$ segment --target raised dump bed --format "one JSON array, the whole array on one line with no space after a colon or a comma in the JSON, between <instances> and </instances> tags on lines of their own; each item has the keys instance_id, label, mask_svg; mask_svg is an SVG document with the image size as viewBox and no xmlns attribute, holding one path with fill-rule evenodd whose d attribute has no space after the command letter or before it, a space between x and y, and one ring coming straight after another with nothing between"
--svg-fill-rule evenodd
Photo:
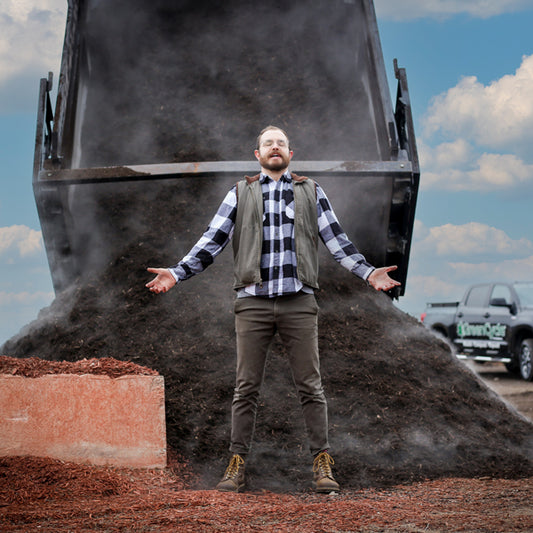
<instances>
[{"instance_id":1,"label":"raised dump bed","mask_svg":"<svg viewBox=\"0 0 533 533\"><path fill-rule=\"evenodd\" d=\"M372 0L294 0L289 3L271 0L258 3L241 0L152 0L70 0L55 111L50 100L52 77L41 80L34 174L34 190L55 290L63 290L80 274L94 271L117 254L116 244L107 238L109 229L98 214L97 204L127 190L131 181L141 180L149 202L169 179L181 202L176 203L176 217L187 217L187 206L196 201L205 203L205 225L227 189L244 174L255 174L258 169L253 153L256 135L265 125L274 124L287 130L295 153L291 170L317 179L326 190L346 231L374 265L398 264L396 276L403 284L392 296L404 294L419 178L419 170L405 70L395 67L399 85L394 111L390 97ZM124 229L121 241L141 239L145 229L133 223ZM189 234L176 241L176 251L193 244Z\"/></svg>"}]
</instances>

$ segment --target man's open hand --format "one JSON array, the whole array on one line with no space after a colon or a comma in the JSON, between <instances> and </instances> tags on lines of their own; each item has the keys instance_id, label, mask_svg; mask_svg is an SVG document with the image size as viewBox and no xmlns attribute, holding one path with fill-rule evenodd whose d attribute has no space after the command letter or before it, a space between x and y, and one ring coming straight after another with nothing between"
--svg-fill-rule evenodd
<instances>
[{"instance_id":1,"label":"man's open hand","mask_svg":"<svg viewBox=\"0 0 533 533\"><path fill-rule=\"evenodd\" d=\"M162 292L164 293L171 289L176 283L175 279L172 275L167 268L154 268L148 267L147 271L157 275L153 280L146 284L146 287L152 292L158 294Z\"/></svg>"},{"instance_id":2,"label":"man's open hand","mask_svg":"<svg viewBox=\"0 0 533 533\"><path fill-rule=\"evenodd\" d=\"M391 266L385 267L377 268L371 273L367 279L368 283L375 289L379 291L382 290L387 291L397 286L401 286L401 283L389 277L388 273L397 269L397 266Z\"/></svg>"}]
</instances>

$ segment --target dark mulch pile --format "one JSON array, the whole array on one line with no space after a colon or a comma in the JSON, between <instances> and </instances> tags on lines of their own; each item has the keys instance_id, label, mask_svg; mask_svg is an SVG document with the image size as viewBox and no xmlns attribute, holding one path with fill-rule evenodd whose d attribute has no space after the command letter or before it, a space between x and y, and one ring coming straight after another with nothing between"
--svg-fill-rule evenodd
<instances>
[{"instance_id":1,"label":"dark mulch pile","mask_svg":"<svg viewBox=\"0 0 533 533\"><path fill-rule=\"evenodd\" d=\"M193 179L154 186L102 187L93 207L94 219L105 219L105 230L92 225L87 247L94 251L103 240L115 256L103 259L97 269L62 294L30 324L0 349L3 355L65 361L109 357L154 369L165 377L168 445L183 454L198 477L195 487L211 487L226 467L230 420L229 414L234 376L234 341L231 281L231 252L225 251L207 271L162 295L153 295L143 286L150 278L145 267L170 264L194 243L221 197L220 190ZM322 260L320 338L324 384L329 401L332 451L338 464L337 478L344 487L381 487L428 478L485 476L515 478L533 476L533 425L515 413L449 352L448 347L412 318L395 308L388 296L376 292L349 274L328 257ZM250 489L300 490L309 486L310 462L299 407L282 346L275 344L268 366L257 423L256 445L249 461ZM194 201L194 195L201 195L206 205Z\"/></svg>"}]
</instances>

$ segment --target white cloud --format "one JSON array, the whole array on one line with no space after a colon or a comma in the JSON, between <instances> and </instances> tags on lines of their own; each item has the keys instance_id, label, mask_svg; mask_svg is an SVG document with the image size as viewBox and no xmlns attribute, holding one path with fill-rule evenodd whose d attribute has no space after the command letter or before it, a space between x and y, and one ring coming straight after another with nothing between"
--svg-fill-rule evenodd
<instances>
[{"instance_id":1,"label":"white cloud","mask_svg":"<svg viewBox=\"0 0 533 533\"><path fill-rule=\"evenodd\" d=\"M478 166L468 174L474 189L483 190L516 187L533 183L533 164L526 164L516 156L511 154L484 154L477 160Z\"/></svg>"},{"instance_id":2,"label":"white cloud","mask_svg":"<svg viewBox=\"0 0 533 533\"><path fill-rule=\"evenodd\" d=\"M414 19L429 17L436 18L445 18L459 14L466 14L475 17L485 19L496 15L528 9L533 7L533 0L405 0L401 1L395 0L375 0L375 6L378 17L389 18L397 20Z\"/></svg>"},{"instance_id":3,"label":"white cloud","mask_svg":"<svg viewBox=\"0 0 533 533\"><path fill-rule=\"evenodd\" d=\"M421 185L422 189L433 189L453 191L475 191L488 192L514 189L523 193L524 186L533 186L533 164L528 164L516 155L512 154L501 154L489 153L477 154L472 146L465 139L458 139L452 142L448 142L432 147L420 141L419 150L422 171Z\"/></svg>"},{"instance_id":4,"label":"white cloud","mask_svg":"<svg viewBox=\"0 0 533 533\"><path fill-rule=\"evenodd\" d=\"M454 191L481 191L486 192L508 190L523 191L525 186L531 188L533 184L533 156L530 147L533 142L533 55L523 57L522 63L514 75L506 75L486 86L478 82L475 77L465 77L457 85L434 99L423 120L425 134L428 138L437 133L451 140L432 147L426 141L418 140L422 173L421 188Z\"/></svg>"},{"instance_id":5,"label":"white cloud","mask_svg":"<svg viewBox=\"0 0 533 533\"><path fill-rule=\"evenodd\" d=\"M426 229L420 221L415 228L416 233L414 233L416 253L423 256L447 258L451 260L458 257L492 256L500 261L505 256L512 256L516 258L522 258L533 254L533 243L526 238L512 239L502 230L481 223L473 222L461 225L447 224Z\"/></svg>"},{"instance_id":6,"label":"white cloud","mask_svg":"<svg viewBox=\"0 0 533 533\"><path fill-rule=\"evenodd\" d=\"M34 291L28 291L14 292L0 291L0 346L7 340L14 335L24 326L37 318L40 310L50 305L54 298L54 291L47 291L38 290Z\"/></svg>"},{"instance_id":7,"label":"white cloud","mask_svg":"<svg viewBox=\"0 0 533 533\"><path fill-rule=\"evenodd\" d=\"M530 281L533 277L533 254L528 257L492 262L443 262L442 268L432 270L427 267L428 272L420 273L422 264L418 265L417 271L410 274L407 281L406 294L395 304L402 310L418 318L425 308L428 302L453 302L461 299L468 286L474 283L500 281Z\"/></svg>"},{"instance_id":8,"label":"white cloud","mask_svg":"<svg viewBox=\"0 0 533 533\"><path fill-rule=\"evenodd\" d=\"M0 227L0 258L4 257L8 260L14 260L15 256L21 258L40 253L43 249L42 235L40 231L37 231L22 225L13 225L15 226Z\"/></svg>"},{"instance_id":9,"label":"white cloud","mask_svg":"<svg viewBox=\"0 0 533 533\"><path fill-rule=\"evenodd\" d=\"M415 219L413 230L413 241L420 241L426 238L429 234L429 230L419 219Z\"/></svg>"},{"instance_id":10,"label":"white cloud","mask_svg":"<svg viewBox=\"0 0 533 533\"><path fill-rule=\"evenodd\" d=\"M47 77L48 71L54 71L58 77L67 10L67 0L11 0L3 0L0 15L0 93L3 109L9 111L22 105L35 107L38 81L41 77Z\"/></svg>"},{"instance_id":11,"label":"white cloud","mask_svg":"<svg viewBox=\"0 0 533 533\"><path fill-rule=\"evenodd\" d=\"M419 141L418 148L420 158L425 167L433 168L437 169L448 168L452 165L454 167L458 166L463 167L466 165L470 165L475 157L475 153L472 146L465 139L457 139L453 141L441 143L435 147L428 146L423 141Z\"/></svg>"},{"instance_id":12,"label":"white cloud","mask_svg":"<svg viewBox=\"0 0 533 533\"><path fill-rule=\"evenodd\" d=\"M533 277L533 254L532 256L516 259L509 259L495 263L489 262L484 262L475 264L463 262L450 263L451 268L453 268L457 277L462 279L473 278L482 281L502 280L503 281L530 281Z\"/></svg>"},{"instance_id":13,"label":"white cloud","mask_svg":"<svg viewBox=\"0 0 533 533\"><path fill-rule=\"evenodd\" d=\"M425 274L421 275L417 274L409 275L407 282L406 295L395 302L396 306L400 309L416 318L420 318L421 313L425 310L427 302L433 302L456 301L460 300L465 290L465 285L462 281L456 282L437 274L429 275Z\"/></svg>"},{"instance_id":14,"label":"white cloud","mask_svg":"<svg viewBox=\"0 0 533 533\"><path fill-rule=\"evenodd\" d=\"M414 298L421 295L422 299L440 297L441 298L445 295L461 295L463 290L463 285L454 283L444 279L436 275L415 275L409 278L409 296Z\"/></svg>"},{"instance_id":15,"label":"white cloud","mask_svg":"<svg viewBox=\"0 0 533 533\"><path fill-rule=\"evenodd\" d=\"M8 307L13 305L20 306L35 305L33 304L48 305L54 298L54 293L41 291L33 292L29 292L25 291L17 293L7 292L0 292L0 307Z\"/></svg>"},{"instance_id":16,"label":"white cloud","mask_svg":"<svg viewBox=\"0 0 533 533\"><path fill-rule=\"evenodd\" d=\"M479 82L475 76L465 77L454 87L434 99L424 119L425 131L430 134L441 132L448 135L474 141L477 145L495 150L523 150L525 155L530 155L533 127L533 55L523 57L521 65L514 74L504 76L486 86Z\"/></svg>"}]
</instances>

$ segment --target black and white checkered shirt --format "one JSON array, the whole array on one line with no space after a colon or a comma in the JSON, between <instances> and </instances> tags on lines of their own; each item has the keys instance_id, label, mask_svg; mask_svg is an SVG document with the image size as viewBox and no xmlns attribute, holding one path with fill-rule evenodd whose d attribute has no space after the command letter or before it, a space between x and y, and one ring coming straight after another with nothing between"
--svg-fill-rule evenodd
<instances>
[{"instance_id":1,"label":"black and white checkered shirt","mask_svg":"<svg viewBox=\"0 0 533 533\"><path fill-rule=\"evenodd\" d=\"M260 179L262 189L264 210L263 221L263 241L261 261L260 265L262 284L250 285L240 291L239 296L253 295L271 297L290 294L300 291L313 292L311 288L303 286L297 277L294 232L294 199L292 179L288 171L277 181L262 173ZM169 269L178 283L206 269L229 242L233 234L237 209L236 185L227 194L203 235L184 258L176 265ZM317 209L319 236L335 259L344 267L365 281L374 269L359 252L343 231L331 206L322 188L317 183Z\"/></svg>"}]
</instances>

